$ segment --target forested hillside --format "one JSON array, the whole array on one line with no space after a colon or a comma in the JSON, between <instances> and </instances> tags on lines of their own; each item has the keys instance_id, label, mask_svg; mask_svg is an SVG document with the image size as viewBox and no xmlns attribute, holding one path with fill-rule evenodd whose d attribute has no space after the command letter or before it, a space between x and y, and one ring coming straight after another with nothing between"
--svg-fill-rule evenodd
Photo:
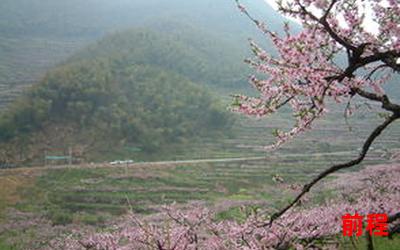
<instances>
[{"instance_id":1,"label":"forested hillside","mask_svg":"<svg viewBox=\"0 0 400 250\"><path fill-rule=\"evenodd\" d=\"M204 45L197 49L184 38L163 36L156 33L143 30L132 30L111 35L98 43L79 52L65 63L50 71L39 84L35 85L4 112L0 121L0 139L3 143L3 159L10 159L14 161L17 156L23 161L31 161L43 153L44 148L65 148L71 145L83 147L81 154L90 159L101 152L107 152L111 154L120 148L129 147L136 147L150 154L158 152L162 147L170 148L175 144L183 143L200 137L226 135L231 124L231 119L223 105L217 102L215 96L205 87L225 81L223 77L213 72L212 66L217 67L218 61L212 64L213 57L201 49L208 48ZM15 151L23 151L18 156Z\"/></svg>"}]
</instances>

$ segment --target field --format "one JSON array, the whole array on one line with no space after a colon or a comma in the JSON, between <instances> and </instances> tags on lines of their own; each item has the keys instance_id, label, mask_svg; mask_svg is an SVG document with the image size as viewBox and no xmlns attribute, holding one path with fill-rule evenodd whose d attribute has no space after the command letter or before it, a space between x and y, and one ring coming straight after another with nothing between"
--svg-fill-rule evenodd
<instances>
[{"instance_id":1,"label":"field","mask_svg":"<svg viewBox=\"0 0 400 250\"><path fill-rule=\"evenodd\" d=\"M249 120L240 118L235 128L236 137L218 141L208 139L164 156L165 160L208 159L265 156L265 160L247 160L222 162L152 163L138 163L127 166L123 165L112 166L107 164L85 164L71 168L48 168L4 170L0 172L0 177L3 183L0 207L3 220L3 235L0 239L0 249L9 249L10 244L19 249L23 248L23 244L31 244L40 240L46 242L51 232L44 236L38 231L47 231L39 226L23 230L15 225L9 229L8 220L26 220L26 215L33 220L45 220L42 225L56 225L60 228L67 228L71 225L94 226L101 228L129 211L145 216L151 216L158 213L162 205L177 202L182 208L193 202L203 204L217 211L217 219L240 219L244 216L240 207L256 206L266 208L273 211L285 204L295 193L286 187L292 184L303 184L313 176L333 163L342 162L356 156L361 143L377 120L367 115L350 121L354 129L349 132L348 125L342 122L334 126L331 119L340 115L336 113L326 120L320 123L311 136L298 138L277 152L264 153L262 146L272 141L272 134L265 132L286 123L288 117L283 116L268 120ZM385 133L374 146L363 165L371 165L394 161L393 156L400 146L398 125L395 125ZM332 191L314 192L315 203L336 195ZM16 243L15 237L22 234L28 243ZM130 154L133 159L140 159L140 152ZM283 183L275 181L277 176L283 178ZM321 184L316 190L322 190L325 184Z\"/></svg>"},{"instance_id":2,"label":"field","mask_svg":"<svg viewBox=\"0 0 400 250\"><path fill-rule=\"evenodd\" d=\"M2 202L7 202L21 213L20 218L14 210L9 211L13 215L8 215L13 221L26 220L26 215L33 216L30 220L36 221L40 215L50 222L42 222L44 229L49 224L68 228L70 224L102 228L130 210L145 217L159 212L162 205L176 202L183 207L190 203L199 202L217 211L217 219L238 219L245 218L240 207L257 206L274 210L282 206L293 196L294 192L284 188L289 185L303 183L325 166L327 161L336 161L334 156L327 156L317 155L310 156L308 164L299 164L299 157L272 157L267 160L259 161L248 161L229 163L191 164L160 164L137 164L129 167L95 168L60 169L42 171L40 174L26 173L25 186L20 186L10 191L18 193L18 197L6 200L2 197ZM17 237L31 238L35 242L39 240L46 241L46 237L42 236L37 230L46 231L35 223L35 227L21 230L18 226L10 226L10 230L3 232L4 241ZM335 194L328 191L313 193L316 203ZM283 178L284 184L273 181L273 177L278 175ZM366 163L374 163L374 159L370 158ZM3 206L3 215L7 214Z\"/></svg>"}]
</instances>

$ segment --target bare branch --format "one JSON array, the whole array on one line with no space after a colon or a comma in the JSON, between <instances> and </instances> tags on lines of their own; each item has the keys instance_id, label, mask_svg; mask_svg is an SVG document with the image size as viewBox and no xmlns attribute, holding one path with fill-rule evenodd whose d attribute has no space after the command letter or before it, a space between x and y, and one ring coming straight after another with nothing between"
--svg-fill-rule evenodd
<instances>
[{"instance_id":1,"label":"bare branch","mask_svg":"<svg viewBox=\"0 0 400 250\"><path fill-rule=\"evenodd\" d=\"M344 117L347 127L348 125L349 131L352 131L352 129L351 125L348 120L349 115L351 112L351 101L353 97L353 96L352 94L348 101L344 110Z\"/></svg>"}]
</instances>

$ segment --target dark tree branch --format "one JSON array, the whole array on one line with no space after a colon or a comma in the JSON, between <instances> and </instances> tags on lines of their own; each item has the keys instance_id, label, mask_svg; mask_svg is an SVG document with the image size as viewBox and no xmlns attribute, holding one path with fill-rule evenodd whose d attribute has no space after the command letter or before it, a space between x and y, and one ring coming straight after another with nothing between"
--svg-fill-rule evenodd
<instances>
[{"instance_id":1,"label":"dark tree branch","mask_svg":"<svg viewBox=\"0 0 400 250\"><path fill-rule=\"evenodd\" d=\"M301 5L300 2L297 2L303 13L307 15L313 20L320 24L323 28L333 39L344 47L348 50L352 51L356 51L358 47L356 47L350 43L339 36L332 28L329 24L327 20L327 18L334 5L337 1L333 0L330 5L328 9L320 19L306 9L305 6Z\"/></svg>"},{"instance_id":2,"label":"dark tree branch","mask_svg":"<svg viewBox=\"0 0 400 250\"><path fill-rule=\"evenodd\" d=\"M356 159L350 161L342 164L335 165L329 168L321 173L315 178L310 182L303 187L303 189L291 203L281 210L273 215L269 223L262 225L265 226L272 225L272 223L286 212L300 201L300 200L305 194L309 192L312 187L320 181L329 175L340 170L352 167L362 162L368 152L370 147L374 141L391 123L400 118L400 114L396 113L386 119L382 124L375 128L375 129L370 135L364 143L361 151L359 155Z\"/></svg>"},{"instance_id":3,"label":"dark tree branch","mask_svg":"<svg viewBox=\"0 0 400 250\"><path fill-rule=\"evenodd\" d=\"M393 239L393 236L396 234L400 234L400 224L397 224L397 225L393 227L393 228L389 230L389 236L388 234L389 239Z\"/></svg>"},{"instance_id":4,"label":"dark tree branch","mask_svg":"<svg viewBox=\"0 0 400 250\"><path fill-rule=\"evenodd\" d=\"M368 230L365 232L365 236L367 241L367 250L374 250L373 240L372 236Z\"/></svg>"},{"instance_id":5,"label":"dark tree branch","mask_svg":"<svg viewBox=\"0 0 400 250\"><path fill-rule=\"evenodd\" d=\"M357 47L356 47L350 43L339 36L331 27L326 19L321 19L323 20L318 19L317 20L323 27L333 39L347 49L353 51L357 50Z\"/></svg>"},{"instance_id":6,"label":"dark tree branch","mask_svg":"<svg viewBox=\"0 0 400 250\"><path fill-rule=\"evenodd\" d=\"M382 52L378 52L373 54L373 55L361 58L361 61L364 65L375 62L380 61L386 62L389 59L394 59L400 57L400 52L399 52L395 50L387 50L389 51Z\"/></svg>"},{"instance_id":7,"label":"dark tree branch","mask_svg":"<svg viewBox=\"0 0 400 250\"><path fill-rule=\"evenodd\" d=\"M390 111L397 114L398 116L400 113L400 105L392 103L386 95L379 95L374 93L368 92L364 90L357 88L359 89L353 89L353 91L362 97L363 97L370 100L380 102L382 103L382 108L388 111Z\"/></svg>"},{"instance_id":8,"label":"dark tree branch","mask_svg":"<svg viewBox=\"0 0 400 250\"><path fill-rule=\"evenodd\" d=\"M392 239L394 234L400 234L400 223L395 225L389 230L389 238ZM396 221L396 220L400 220L400 212L397 213L389 216L388 221L388 223L392 223Z\"/></svg>"},{"instance_id":9,"label":"dark tree branch","mask_svg":"<svg viewBox=\"0 0 400 250\"><path fill-rule=\"evenodd\" d=\"M382 64L378 66L371 71L365 78L366 80L370 80L373 74L375 73L380 69L387 67L390 67L386 64Z\"/></svg>"},{"instance_id":10,"label":"dark tree branch","mask_svg":"<svg viewBox=\"0 0 400 250\"><path fill-rule=\"evenodd\" d=\"M283 102L276 106L276 109L279 109L284 106L288 103L293 99L294 99L294 96L292 96L288 98Z\"/></svg>"},{"instance_id":11,"label":"dark tree branch","mask_svg":"<svg viewBox=\"0 0 400 250\"><path fill-rule=\"evenodd\" d=\"M331 2L328 8L325 13L322 17L321 19L324 20L326 20L329 14L334 6L338 1L339 0L331 0Z\"/></svg>"},{"instance_id":12,"label":"dark tree branch","mask_svg":"<svg viewBox=\"0 0 400 250\"><path fill-rule=\"evenodd\" d=\"M399 219L400 219L400 212L399 212L395 214L394 214L390 216L389 215L388 222L389 223L391 223Z\"/></svg>"}]
</instances>

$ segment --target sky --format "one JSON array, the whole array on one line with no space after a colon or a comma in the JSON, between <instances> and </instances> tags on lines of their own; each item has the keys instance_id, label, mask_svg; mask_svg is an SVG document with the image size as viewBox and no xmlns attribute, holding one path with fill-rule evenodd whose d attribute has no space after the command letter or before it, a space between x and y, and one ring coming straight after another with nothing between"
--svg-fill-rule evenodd
<instances>
[{"instance_id":1,"label":"sky","mask_svg":"<svg viewBox=\"0 0 400 250\"><path fill-rule=\"evenodd\" d=\"M277 9L276 0L263 0L266 2L270 5L276 10Z\"/></svg>"},{"instance_id":2,"label":"sky","mask_svg":"<svg viewBox=\"0 0 400 250\"><path fill-rule=\"evenodd\" d=\"M378 25L372 19L372 10L367 8L366 9L366 18L364 24L364 28L369 32L373 33L377 33L378 31ZM263 0L267 3L276 10L277 10L277 7L276 0ZM290 18L292 20L298 22L297 20Z\"/></svg>"}]
</instances>

